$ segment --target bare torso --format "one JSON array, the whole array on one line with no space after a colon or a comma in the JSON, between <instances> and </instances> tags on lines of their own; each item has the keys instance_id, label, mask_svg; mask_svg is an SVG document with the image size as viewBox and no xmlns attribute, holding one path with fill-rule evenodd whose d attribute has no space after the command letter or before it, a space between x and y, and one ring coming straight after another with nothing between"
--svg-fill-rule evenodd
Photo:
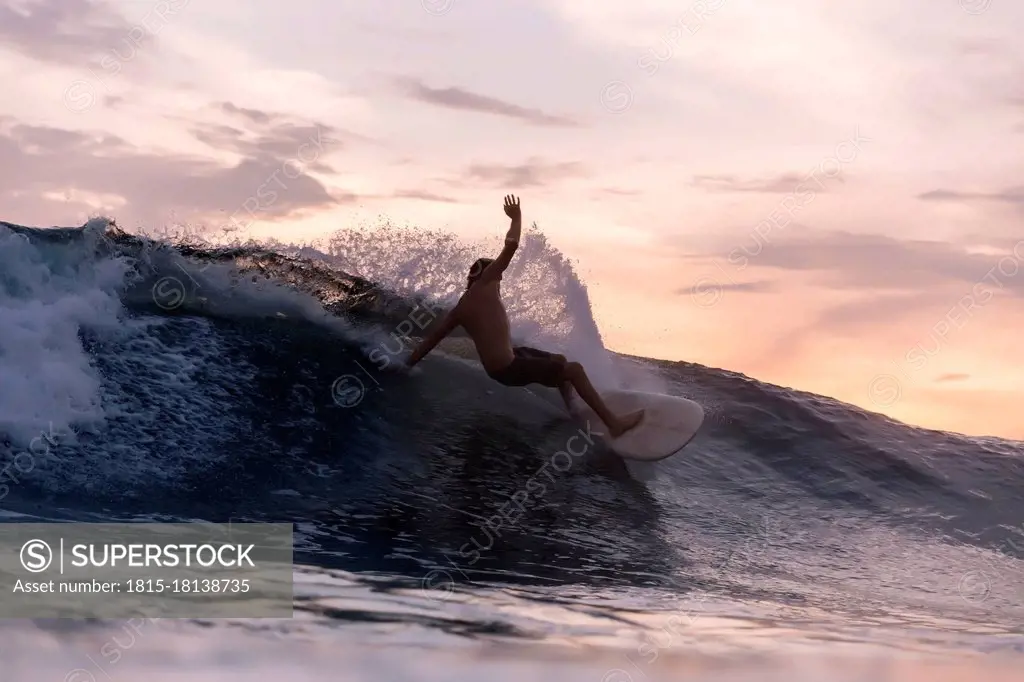
<instances>
[{"instance_id":1,"label":"bare torso","mask_svg":"<svg viewBox=\"0 0 1024 682\"><path fill-rule=\"evenodd\" d=\"M510 336L510 330L507 312L501 300L499 282L477 283L462 298L457 307L458 322L474 341L480 360L486 371L491 372L502 369L509 365L514 358Z\"/></svg>"}]
</instances>

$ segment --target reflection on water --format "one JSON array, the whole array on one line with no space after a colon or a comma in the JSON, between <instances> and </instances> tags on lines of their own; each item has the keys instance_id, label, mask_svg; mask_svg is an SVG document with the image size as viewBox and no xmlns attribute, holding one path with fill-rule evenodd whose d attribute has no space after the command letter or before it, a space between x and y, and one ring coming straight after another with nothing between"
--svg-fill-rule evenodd
<instances>
[{"instance_id":1,"label":"reflection on water","mask_svg":"<svg viewBox=\"0 0 1024 682\"><path fill-rule=\"evenodd\" d=\"M942 620L916 613L878 610L855 617L814 608L762 605L696 596L658 609L655 595L635 590L595 592L584 586L567 589L463 586L437 591L395 576L361 576L306 567L296 571L296 611L294 619L221 621L148 620L85 624L58 621L2 625L4 679L109 680L273 680L492 680L549 679L597 682L639 682L643 680L724 680L851 681L1020 680L1020 658L1013 669L982 653L1024 654L1024 634L953 619Z\"/></svg>"}]
</instances>

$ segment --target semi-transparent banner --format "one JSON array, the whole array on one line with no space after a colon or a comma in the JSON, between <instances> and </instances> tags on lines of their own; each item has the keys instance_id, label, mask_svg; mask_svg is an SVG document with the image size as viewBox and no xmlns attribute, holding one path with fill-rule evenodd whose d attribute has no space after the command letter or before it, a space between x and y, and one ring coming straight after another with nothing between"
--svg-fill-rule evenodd
<instances>
[{"instance_id":1,"label":"semi-transparent banner","mask_svg":"<svg viewBox=\"0 0 1024 682\"><path fill-rule=\"evenodd\" d=\"M293 605L292 562L292 524L125 523L121 524L52 523L44 524L0 523L0 618L120 618L135 617L232 618L291 617Z\"/></svg>"}]
</instances>

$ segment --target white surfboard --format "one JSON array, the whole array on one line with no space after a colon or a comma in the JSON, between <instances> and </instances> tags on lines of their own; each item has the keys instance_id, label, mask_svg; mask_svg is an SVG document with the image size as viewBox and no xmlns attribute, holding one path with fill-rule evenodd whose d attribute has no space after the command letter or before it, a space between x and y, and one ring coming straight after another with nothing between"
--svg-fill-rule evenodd
<instances>
[{"instance_id":1,"label":"white surfboard","mask_svg":"<svg viewBox=\"0 0 1024 682\"><path fill-rule=\"evenodd\" d=\"M688 399L661 394L622 390L613 390L601 394L604 401L613 412L620 414L645 408L645 414L639 425L617 438L610 437L604 424L588 406L581 405L581 414L584 419L589 419L592 432L601 436L607 445L623 458L652 461L663 459L681 450L696 434L703 422L704 412L700 404Z\"/></svg>"}]
</instances>

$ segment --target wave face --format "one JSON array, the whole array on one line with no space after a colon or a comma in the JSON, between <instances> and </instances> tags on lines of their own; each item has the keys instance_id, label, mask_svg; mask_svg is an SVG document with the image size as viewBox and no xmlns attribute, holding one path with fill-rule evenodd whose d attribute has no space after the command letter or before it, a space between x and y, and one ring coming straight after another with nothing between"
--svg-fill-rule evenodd
<instances>
[{"instance_id":1,"label":"wave face","mask_svg":"<svg viewBox=\"0 0 1024 682\"><path fill-rule=\"evenodd\" d=\"M1024 550L1024 443L913 428L839 402L699 365L620 356L605 351L583 286L568 261L533 230L503 284L515 335L521 341L558 350L587 364L600 386L638 387L693 398L708 408L708 421L684 453L652 466L626 465L563 416L557 397L547 390L507 389L488 380L456 337L411 375L392 371L388 362L429 319L455 300L480 249L445 235L394 230L340 232L323 250L279 245L215 247L143 239L98 218L79 228L42 230L0 223L0 461L16 467L18 482L8 482L0 506L25 518L63 520L204 520L296 521L297 560L324 567L471 582L481 578L520 583L716 588L739 598L810 603L837 608L850 602L835 586L888 575L872 598L907 603L903 571L947 594L976 562L1011 582ZM987 606L1019 614L1012 589L992 596Z\"/></svg>"}]
</instances>

